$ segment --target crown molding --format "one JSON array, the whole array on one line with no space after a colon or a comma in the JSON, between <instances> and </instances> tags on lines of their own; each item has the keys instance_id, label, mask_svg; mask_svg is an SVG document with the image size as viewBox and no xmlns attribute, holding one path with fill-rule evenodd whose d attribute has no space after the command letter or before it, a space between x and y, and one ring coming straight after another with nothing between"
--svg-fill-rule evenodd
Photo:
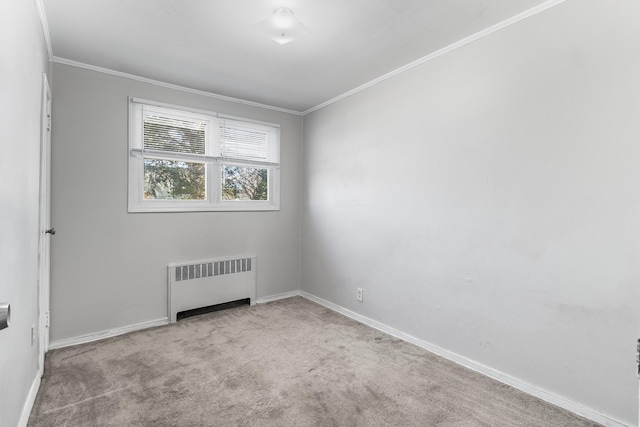
<instances>
[{"instance_id":1,"label":"crown molding","mask_svg":"<svg viewBox=\"0 0 640 427\"><path fill-rule=\"evenodd\" d=\"M58 63L143 82L172 89L218 99L271 110L299 116L304 116L362 91L373 86L439 57L510 26L562 3L567 0L550 0L456 42L370 81L353 89L324 102L302 112L222 95L134 75L67 59L53 56L46 18L41 0L34 0L38 9L51 62Z\"/></svg>"},{"instance_id":2,"label":"crown molding","mask_svg":"<svg viewBox=\"0 0 640 427\"><path fill-rule=\"evenodd\" d=\"M48 58L50 62L53 60L53 53L48 24L43 3L42 0L34 0L38 13L40 19L43 32L44 39L48 54Z\"/></svg>"},{"instance_id":3,"label":"crown molding","mask_svg":"<svg viewBox=\"0 0 640 427\"><path fill-rule=\"evenodd\" d=\"M520 21L535 15L566 1L567 0L550 0L483 30L438 50L428 55L399 68L381 76L362 85L302 112L303 116L330 105L384 81L441 56L512 25Z\"/></svg>"},{"instance_id":4,"label":"crown molding","mask_svg":"<svg viewBox=\"0 0 640 427\"><path fill-rule=\"evenodd\" d=\"M227 101L246 105L266 109L295 115L302 116L302 112L278 107L232 97L222 95L178 85L173 84L131 74L96 66L60 57L54 56L52 62L60 64L84 69L114 76L121 77L154 85L175 90Z\"/></svg>"}]
</instances>

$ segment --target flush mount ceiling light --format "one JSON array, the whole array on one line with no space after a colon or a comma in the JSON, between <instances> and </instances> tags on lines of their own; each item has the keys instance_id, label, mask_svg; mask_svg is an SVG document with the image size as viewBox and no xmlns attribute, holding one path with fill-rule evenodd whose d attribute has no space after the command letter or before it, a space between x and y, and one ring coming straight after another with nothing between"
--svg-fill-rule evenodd
<instances>
[{"instance_id":1,"label":"flush mount ceiling light","mask_svg":"<svg viewBox=\"0 0 640 427\"><path fill-rule=\"evenodd\" d=\"M307 31L307 27L298 20L294 15L293 11L285 7L281 7L276 9L271 17L259 23L258 25L261 31L274 41L282 45L286 44L296 39Z\"/></svg>"}]
</instances>

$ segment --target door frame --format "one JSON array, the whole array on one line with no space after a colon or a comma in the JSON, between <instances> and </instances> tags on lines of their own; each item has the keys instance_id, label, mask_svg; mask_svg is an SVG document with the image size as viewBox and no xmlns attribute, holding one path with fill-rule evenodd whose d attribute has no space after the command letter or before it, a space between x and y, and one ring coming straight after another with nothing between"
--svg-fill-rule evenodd
<instances>
[{"instance_id":1,"label":"door frame","mask_svg":"<svg viewBox=\"0 0 640 427\"><path fill-rule=\"evenodd\" d=\"M46 231L50 229L50 218L51 162L50 156L51 152L51 111L52 101L51 90L46 73L43 73L42 84L41 127L40 172L39 226L38 273L38 335L38 372L41 377L44 373L44 360L49 344L49 337L50 287L50 234Z\"/></svg>"}]
</instances>

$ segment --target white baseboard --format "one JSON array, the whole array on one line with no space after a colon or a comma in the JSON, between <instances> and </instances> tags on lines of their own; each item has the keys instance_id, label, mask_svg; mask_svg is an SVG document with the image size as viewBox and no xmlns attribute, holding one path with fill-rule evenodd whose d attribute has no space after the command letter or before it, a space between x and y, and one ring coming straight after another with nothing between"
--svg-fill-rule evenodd
<instances>
[{"instance_id":1,"label":"white baseboard","mask_svg":"<svg viewBox=\"0 0 640 427\"><path fill-rule=\"evenodd\" d=\"M63 339L50 342L48 348L50 350L62 348L71 346L100 340L120 335L127 333L152 327L165 325L169 323L167 318L162 318L110 330L93 333L81 336ZM256 303L260 304L301 295L300 291L296 290L265 297L257 299Z\"/></svg>"},{"instance_id":2,"label":"white baseboard","mask_svg":"<svg viewBox=\"0 0 640 427\"><path fill-rule=\"evenodd\" d=\"M28 421L38 393L41 381L41 377L39 373L37 373L31 387L28 395L23 407L21 415L19 420L18 427L27 427Z\"/></svg>"},{"instance_id":3,"label":"white baseboard","mask_svg":"<svg viewBox=\"0 0 640 427\"><path fill-rule=\"evenodd\" d=\"M298 290L292 291L278 294L257 299L257 304L261 304L279 300L302 295L301 294L301 291Z\"/></svg>"},{"instance_id":4,"label":"white baseboard","mask_svg":"<svg viewBox=\"0 0 640 427\"><path fill-rule=\"evenodd\" d=\"M135 331L168 324L168 318L158 319L127 326L110 330L98 332L76 337L53 341L49 343L49 350L67 347L75 345L82 344L99 340L116 336Z\"/></svg>"},{"instance_id":5,"label":"white baseboard","mask_svg":"<svg viewBox=\"0 0 640 427\"><path fill-rule=\"evenodd\" d=\"M537 387L519 379L457 354L444 349L391 327L306 292L301 291L299 295L364 324L422 348L465 367L473 370L550 403L593 421L608 427L630 427L624 423L563 397Z\"/></svg>"}]
</instances>

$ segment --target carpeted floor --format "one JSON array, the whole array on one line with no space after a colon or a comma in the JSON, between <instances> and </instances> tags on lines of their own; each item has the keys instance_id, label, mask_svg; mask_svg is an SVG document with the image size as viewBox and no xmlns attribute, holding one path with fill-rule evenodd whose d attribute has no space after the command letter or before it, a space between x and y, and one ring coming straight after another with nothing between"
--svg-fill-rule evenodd
<instances>
[{"instance_id":1,"label":"carpeted floor","mask_svg":"<svg viewBox=\"0 0 640 427\"><path fill-rule=\"evenodd\" d=\"M45 374L29 422L30 427L55 426L428 426L597 426L587 420L336 313L301 297L296 297L256 306L236 308L186 319L175 324L141 331L92 343L52 351L47 354Z\"/></svg>"}]
</instances>

